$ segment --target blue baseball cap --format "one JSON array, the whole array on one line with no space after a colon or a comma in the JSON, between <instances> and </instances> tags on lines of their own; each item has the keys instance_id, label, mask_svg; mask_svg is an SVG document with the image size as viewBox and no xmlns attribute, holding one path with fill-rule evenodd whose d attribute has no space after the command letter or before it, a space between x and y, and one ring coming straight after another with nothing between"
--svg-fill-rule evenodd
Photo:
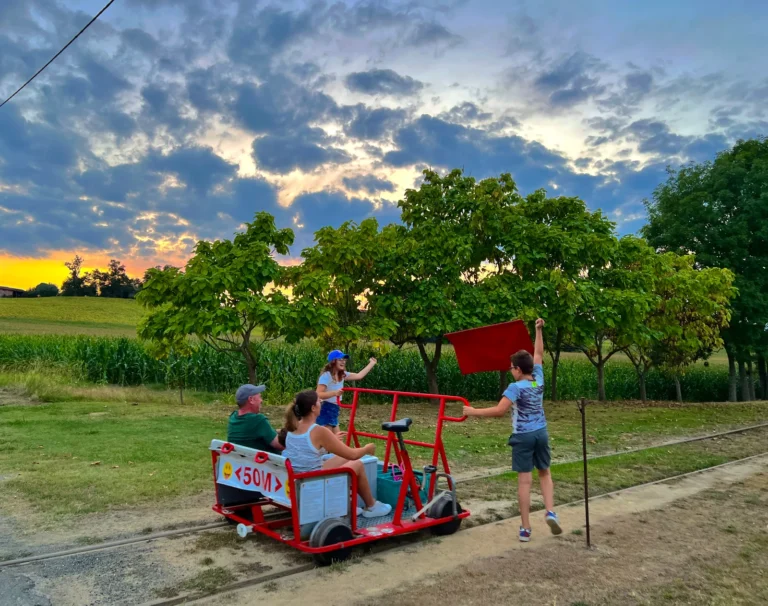
<instances>
[{"instance_id":1,"label":"blue baseball cap","mask_svg":"<svg viewBox=\"0 0 768 606\"><path fill-rule=\"evenodd\" d=\"M251 384L246 384L239 387L236 392L235 397L236 403L240 406L245 405L250 397L263 393L266 389L266 385L260 385L256 386Z\"/></svg>"},{"instance_id":2,"label":"blue baseball cap","mask_svg":"<svg viewBox=\"0 0 768 606\"><path fill-rule=\"evenodd\" d=\"M340 350L334 350L329 353L327 358L328 362L330 362L339 359L349 359L349 355L344 353Z\"/></svg>"}]
</instances>

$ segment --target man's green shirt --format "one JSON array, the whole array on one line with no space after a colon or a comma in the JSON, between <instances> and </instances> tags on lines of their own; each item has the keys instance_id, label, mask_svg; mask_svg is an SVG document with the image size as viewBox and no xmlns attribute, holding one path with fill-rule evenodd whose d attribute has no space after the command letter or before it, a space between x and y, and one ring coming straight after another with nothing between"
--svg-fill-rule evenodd
<instances>
[{"instance_id":1,"label":"man's green shirt","mask_svg":"<svg viewBox=\"0 0 768 606\"><path fill-rule=\"evenodd\" d=\"M237 409L229 417L227 441L232 443L243 446L276 454L279 454L271 445L277 435L275 431L271 426L266 416L262 414L248 413L244 415L238 415Z\"/></svg>"}]
</instances>

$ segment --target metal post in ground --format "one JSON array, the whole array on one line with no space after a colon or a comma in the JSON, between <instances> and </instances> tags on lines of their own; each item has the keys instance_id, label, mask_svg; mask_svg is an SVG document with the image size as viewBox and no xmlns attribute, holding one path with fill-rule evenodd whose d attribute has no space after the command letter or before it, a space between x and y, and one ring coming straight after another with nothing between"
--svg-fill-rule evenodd
<instances>
[{"instance_id":1,"label":"metal post in ground","mask_svg":"<svg viewBox=\"0 0 768 606\"><path fill-rule=\"evenodd\" d=\"M589 511L588 467L587 453L586 420L585 414L587 402L585 398L581 398L578 403L578 407L581 415L582 435L583 466L584 484L585 519L586 523L586 535L587 547L591 548L590 522Z\"/></svg>"}]
</instances>

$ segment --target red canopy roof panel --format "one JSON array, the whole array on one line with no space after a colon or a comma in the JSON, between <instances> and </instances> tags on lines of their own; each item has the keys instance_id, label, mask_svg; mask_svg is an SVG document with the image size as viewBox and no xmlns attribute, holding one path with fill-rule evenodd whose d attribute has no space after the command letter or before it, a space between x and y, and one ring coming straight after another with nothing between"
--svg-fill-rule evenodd
<instances>
[{"instance_id":1,"label":"red canopy roof panel","mask_svg":"<svg viewBox=\"0 0 768 606\"><path fill-rule=\"evenodd\" d=\"M520 320L513 321L451 333L445 335L454 347L461 372L465 375L479 372L498 371L508 370L510 366L510 356L518 351L523 349L533 354L534 346L524 322Z\"/></svg>"}]
</instances>

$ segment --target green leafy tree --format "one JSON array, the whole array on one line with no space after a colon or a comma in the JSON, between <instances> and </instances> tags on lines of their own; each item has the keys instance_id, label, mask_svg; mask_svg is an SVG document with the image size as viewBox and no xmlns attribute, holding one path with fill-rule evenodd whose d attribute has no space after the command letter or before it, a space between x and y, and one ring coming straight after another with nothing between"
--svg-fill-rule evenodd
<instances>
[{"instance_id":1,"label":"green leafy tree","mask_svg":"<svg viewBox=\"0 0 768 606\"><path fill-rule=\"evenodd\" d=\"M107 271L103 272L96 270L92 273L91 280L97 286L100 297L115 298L131 298L135 296L139 289L141 283L139 280L130 278L127 274L125 266L117 260L110 260Z\"/></svg>"},{"instance_id":2,"label":"green leafy tree","mask_svg":"<svg viewBox=\"0 0 768 606\"><path fill-rule=\"evenodd\" d=\"M64 262L70 273L62 285L61 292L61 296L97 296L98 292L97 286L92 282L90 273L86 273L81 275L83 259L77 254L71 262Z\"/></svg>"},{"instance_id":3,"label":"green leafy tree","mask_svg":"<svg viewBox=\"0 0 768 606\"><path fill-rule=\"evenodd\" d=\"M57 286L53 284L47 283L40 283L35 287L26 291L25 296L28 297L54 297L59 294L59 290Z\"/></svg>"},{"instance_id":4,"label":"green leafy tree","mask_svg":"<svg viewBox=\"0 0 768 606\"><path fill-rule=\"evenodd\" d=\"M370 310L374 317L390 322L390 340L398 346L415 342L425 367L430 393L439 393L437 372L446 333L477 326L492 315L492 308L486 296L488 289L476 288L488 273L485 265L503 265L503 252L496 247L495 238L502 216L500 210L517 198L515 184L508 175L478 183L458 170L454 170L443 177L433 171L424 171L424 181L417 190L409 189L399 203L403 225L389 225L382 230L375 274L377 279L370 289Z\"/></svg>"},{"instance_id":5,"label":"green leafy tree","mask_svg":"<svg viewBox=\"0 0 768 606\"><path fill-rule=\"evenodd\" d=\"M158 355L185 351L188 338L193 336L214 349L243 357L248 370L249 381L256 384L258 349L266 342L288 332L298 313L317 323L327 322L328 310L292 300L273 286L280 281L283 270L274 258L274 253L287 254L294 237L291 229L276 229L273 216L265 212L256 213L254 221L246 224L246 231L235 235L234 240L199 241L184 271L170 267L163 270L148 269L148 280L136 299L151 312L141 322L138 329L140 338L151 341Z\"/></svg>"},{"instance_id":6,"label":"green leafy tree","mask_svg":"<svg viewBox=\"0 0 768 606\"><path fill-rule=\"evenodd\" d=\"M650 244L660 250L695 255L697 264L702 267L721 267L733 271L738 294L732 302L732 317L728 328L722 333L729 362L730 387L729 399L734 402L737 397L736 364L740 367L742 399L752 399L746 371L754 355L758 355L758 368L765 368L768 315L768 141L762 138L738 142L732 149L721 152L713 162L688 165L670 173L668 181L655 190L651 201L646 202L650 222L642 230Z\"/></svg>"},{"instance_id":7,"label":"green leafy tree","mask_svg":"<svg viewBox=\"0 0 768 606\"><path fill-rule=\"evenodd\" d=\"M689 365L722 347L721 331L726 328L730 317L729 302L734 297L733 275L730 271L718 268L696 269L693 255L681 256L672 253L656 256L654 260L654 292L656 299L643 323L647 330L638 332L636 340L627 347L626 354L635 367L638 375L641 401L646 402L646 375L654 365L664 368L674 374L678 401L682 400L679 377Z\"/></svg>"},{"instance_id":8,"label":"green leafy tree","mask_svg":"<svg viewBox=\"0 0 768 606\"><path fill-rule=\"evenodd\" d=\"M604 365L616 354L626 350L629 345L638 341L647 329L643 322L654 303L652 262L653 252L641 239L631 236L625 236L619 240L618 245L607 263L592 267L577 285L580 304L574 312L576 317L574 323L575 343L597 370L598 380L598 396L601 401L606 401Z\"/></svg>"},{"instance_id":9,"label":"green leafy tree","mask_svg":"<svg viewBox=\"0 0 768 606\"><path fill-rule=\"evenodd\" d=\"M509 271L517 277L523 318L531 323L538 317L546 318L545 343L552 362L551 395L553 400L558 400L557 385L558 368L563 346L575 340L579 316L573 312L582 305L580 283L588 278L590 268L606 266L618 245L614 232L614 225L600 211L590 212L583 201L574 197L547 198L545 190L537 190L520 202L512 219L518 225L500 235L510 259Z\"/></svg>"},{"instance_id":10,"label":"green leafy tree","mask_svg":"<svg viewBox=\"0 0 768 606\"><path fill-rule=\"evenodd\" d=\"M289 287L295 297L331 311L332 315L331 321L326 323L313 323L301 317L293 328L303 336L317 337L328 347L342 346L346 350L363 339L370 341L386 338L391 324L369 313L367 297L377 279L377 261L380 256L380 238L377 220L370 218L359 223L346 222L338 228L324 227L315 233L315 245L302 251L303 262L298 266L285 269L283 286Z\"/></svg>"}]
</instances>

